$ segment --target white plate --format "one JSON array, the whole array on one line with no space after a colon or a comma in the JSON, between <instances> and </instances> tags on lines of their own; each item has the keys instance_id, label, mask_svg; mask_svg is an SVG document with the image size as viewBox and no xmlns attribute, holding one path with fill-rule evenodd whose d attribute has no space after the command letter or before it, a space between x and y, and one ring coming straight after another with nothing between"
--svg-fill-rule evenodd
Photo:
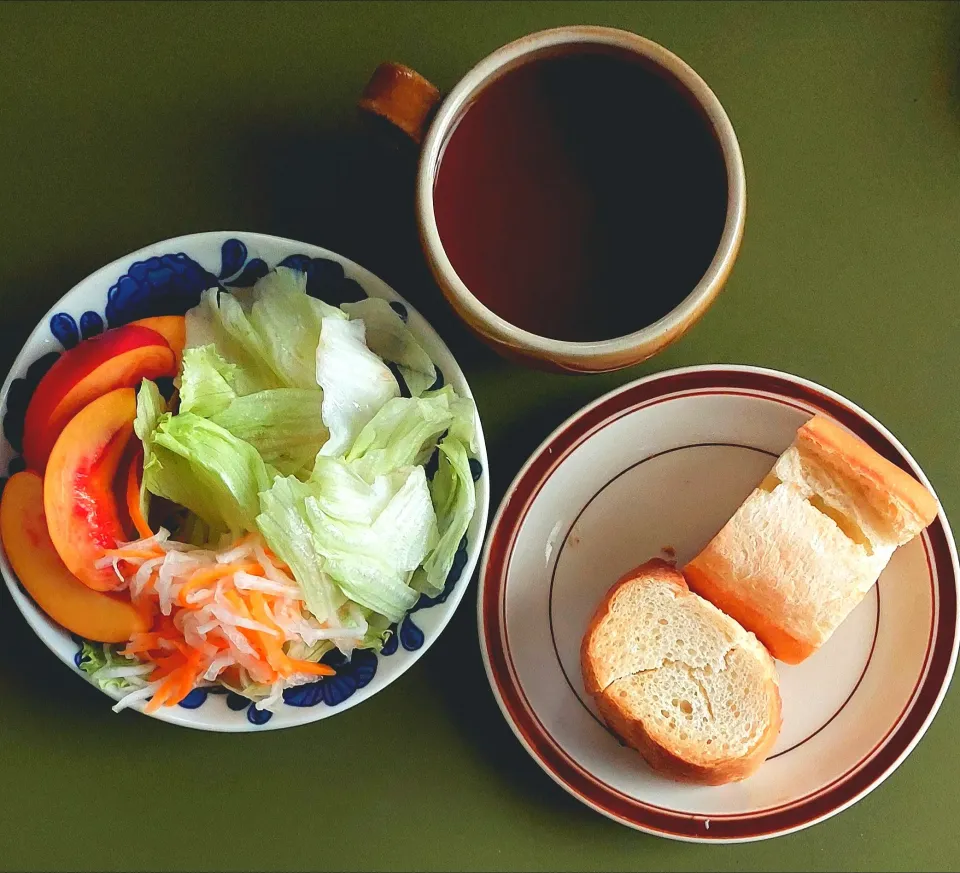
<instances>
[{"instance_id":1,"label":"white plate","mask_svg":"<svg viewBox=\"0 0 960 873\"><path fill-rule=\"evenodd\" d=\"M481 572L479 616L485 667L501 709L528 752L557 783L596 810L624 824L662 836L695 841L748 841L796 831L837 813L865 795L895 769L917 743L937 711L953 671L957 653L957 559L952 534L942 512L924 534L897 552L875 587L822 649L798 667L779 664L784 727L772 757L749 780L721 787L684 786L653 773L636 752L620 744L603 725L583 688L578 661L580 640L599 598L620 575L651 557L675 555L681 565L700 552L791 442L798 427L816 412L830 415L928 486L929 482L905 449L872 417L835 393L791 375L747 367L713 366L666 372L635 382L598 400L569 419L543 443L510 486L492 526Z\"/></svg>"},{"instance_id":2,"label":"white plate","mask_svg":"<svg viewBox=\"0 0 960 873\"><path fill-rule=\"evenodd\" d=\"M466 379L449 349L422 316L383 281L351 261L325 249L304 243L255 233L209 232L163 241L126 256L98 270L67 292L32 332L0 390L0 408L3 412L3 436L0 440L0 468L9 475L22 467L18 445L27 403L43 371L41 358L49 363L79 339L143 317L182 313L196 303L202 290L219 284L226 288L247 286L266 271L284 261L308 273L308 292L333 303L370 296L385 298L407 318L408 325L434 362L442 376L461 396L473 397ZM423 655L449 621L462 598L478 558L487 521L489 498L488 464L480 420L476 421L478 448L477 460L471 464L476 482L477 508L443 595L435 599L421 598L378 657L371 652L355 653L352 663L337 666L337 675L291 691L277 713L258 710L238 695L208 694L196 690L177 706L160 708L153 717L180 725L212 731L246 731L288 727L322 719L361 703L402 675ZM45 615L22 587L0 547L0 569L16 605L37 635L63 662L84 678L75 661L79 646L77 639Z\"/></svg>"}]
</instances>

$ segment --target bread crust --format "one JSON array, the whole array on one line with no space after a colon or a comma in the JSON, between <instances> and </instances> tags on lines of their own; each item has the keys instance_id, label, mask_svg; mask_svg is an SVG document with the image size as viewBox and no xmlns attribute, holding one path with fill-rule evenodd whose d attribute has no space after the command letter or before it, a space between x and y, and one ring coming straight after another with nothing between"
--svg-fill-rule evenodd
<instances>
[{"instance_id":1,"label":"bread crust","mask_svg":"<svg viewBox=\"0 0 960 873\"><path fill-rule=\"evenodd\" d=\"M827 417L815 416L800 428L793 444L781 455L773 469L774 487L759 486L741 505L728 523L683 570L691 589L737 620L763 642L774 657L788 664L799 664L821 647L874 584L896 547L910 540L937 516L938 502L922 484ZM829 500L841 516L830 515Z\"/></svg>"},{"instance_id":2,"label":"bread crust","mask_svg":"<svg viewBox=\"0 0 960 873\"><path fill-rule=\"evenodd\" d=\"M796 443L801 452L810 452L833 467L835 474L857 480L865 486L865 494L876 510L889 516L891 512L890 499L894 501L894 512L906 510L914 516L914 524L921 529L930 524L936 516L939 508L935 498L928 489L907 472L880 455L863 441L842 428L839 424L824 416L817 415L804 424L798 431Z\"/></svg>"},{"instance_id":3,"label":"bread crust","mask_svg":"<svg viewBox=\"0 0 960 873\"><path fill-rule=\"evenodd\" d=\"M594 699L605 722L620 739L639 752L652 769L676 781L708 785L719 785L744 780L756 772L770 754L781 730L781 700L777 682L772 677L766 681L766 691L769 703L769 725L748 755L705 764L701 764L680 755L678 750L660 742L646 730L643 720L633 716L616 695L604 693Z\"/></svg>"},{"instance_id":4,"label":"bread crust","mask_svg":"<svg viewBox=\"0 0 960 873\"><path fill-rule=\"evenodd\" d=\"M716 583L716 578L727 579L730 573L718 572L712 564L719 556L705 549L696 559L682 569L692 590L727 614L753 633L775 658L787 664L799 664L813 653L818 647L809 642L792 635L777 624L775 620L738 598L736 594L724 585Z\"/></svg>"},{"instance_id":5,"label":"bread crust","mask_svg":"<svg viewBox=\"0 0 960 873\"><path fill-rule=\"evenodd\" d=\"M684 577L673 565L656 558L624 575L608 591L597 607L581 643L581 663L584 685L594 700L604 721L621 740L639 752L652 769L673 780L708 785L718 785L745 779L757 770L770 753L777 739L782 725L781 711L782 706L775 667L768 653L750 634L738 627L741 637L734 644L760 660L766 674L763 690L768 702L768 725L747 755L706 762L695 760L676 746L670 746L649 732L643 719L631 712L629 702L610 692L617 680L604 687L599 678L601 668L593 651L598 630L610 614L612 604L618 592L625 586L640 582L659 582L674 588L678 597L694 596Z\"/></svg>"}]
</instances>

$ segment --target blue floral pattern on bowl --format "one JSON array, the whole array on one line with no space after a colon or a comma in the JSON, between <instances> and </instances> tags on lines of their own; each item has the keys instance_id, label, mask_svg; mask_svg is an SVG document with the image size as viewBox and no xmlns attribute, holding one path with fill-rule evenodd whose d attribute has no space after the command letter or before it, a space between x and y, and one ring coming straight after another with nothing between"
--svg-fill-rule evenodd
<instances>
[{"instance_id":1,"label":"blue floral pattern on bowl","mask_svg":"<svg viewBox=\"0 0 960 873\"><path fill-rule=\"evenodd\" d=\"M251 257L247 243L232 236L220 244L220 267L215 274L182 251L154 255L133 262L108 288L102 314L89 308L77 318L67 312L55 312L48 321L49 332L64 350L105 330L147 317L182 314L197 304L203 291L213 287L224 289L249 287L272 268L262 257ZM445 602L455 589L468 562L468 539L464 536L442 593L433 598L423 595L399 624L392 626L380 655L370 650L355 650L349 660L335 649L322 659L337 670L336 674L283 692L285 708L338 707L375 679L380 657L392 657L401 647L410 653L423 647L426 636L411 616ZM297 269L307 275L307 293L334 305L361 300L368 296L361 282L347 275L343 264L331 258L299 253L284 256L272 265ZM37 385L62 352L50 351L33 360L22 377L11 381L2 423L3 434L15 454L8 462L7 477L25 468L21 454L25 412ZM219 687L195 689L178 706L186 711L204 708L211 699L222 698L227 711L243 718L252 726L267 725L274 713L259 709L249 699ZM471 459L471 471L476 482L484 475L481 461ZM407 306L394 299L390 304L405 322L408 318ZM435 389L445 384L445 377L438 365ZM432 458L427 473L432 476L437 461ZM73 658L76 665L82 643Z\"/></svg>"},{"instance_id":2,"label":"blue floral pattern on bowl","mask_svg":"<svg viewBox=\"0 0 960 873\"><path fill-rule=\"evenodd\" d=\"M444 587L440 594L433 597L422 594L416 603L398 625L391 625L389 637L381 650L381 655L388 656L393 655L401 645L406 651L415 651L422 647L424 640L424 633L415 623L412 617L414 613L446 601L461 576L467 561L467 539L465 536L460 543Z\"/></svg>"}]
</instances>

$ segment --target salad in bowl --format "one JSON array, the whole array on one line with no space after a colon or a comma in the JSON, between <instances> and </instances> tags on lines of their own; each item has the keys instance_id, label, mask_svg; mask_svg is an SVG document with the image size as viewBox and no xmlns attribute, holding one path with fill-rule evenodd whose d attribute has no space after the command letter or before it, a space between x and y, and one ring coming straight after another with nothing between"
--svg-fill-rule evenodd
<instances>
[{"instance_id":1,"label":"salad in bowl","mask_svg":"<svg viewBox=\"0 0 960 873\"><path fill-rule=\"evenodd\" d=\"M238 730L313 721L367 697L412 664L453 613L476 561L487 513L486 458L478 418L467 384L441 341L415 312L379 280L344 259L313 246L256 235L205 234L159 244L108 267L81 283L32 335L3 388L5 449L9 475L0 502L4 575L19 607L47 644L114 699L114 710L132 707L168 720L211 729ZM411 617L418 610L442 612L421 630ZM94 305L98 295L104 306L75 316L62 308ZM58 340L65 350L41 354Z\"/></svg>"}]
</instances>

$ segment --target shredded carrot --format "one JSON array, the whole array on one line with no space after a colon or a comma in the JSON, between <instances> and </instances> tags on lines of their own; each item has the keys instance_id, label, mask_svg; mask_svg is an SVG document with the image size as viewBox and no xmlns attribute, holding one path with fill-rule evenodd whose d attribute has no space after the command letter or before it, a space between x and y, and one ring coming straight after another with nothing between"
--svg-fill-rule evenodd
<instances>
[{"instance_id":1,"label":"shredded carrot","mask_svg":"<svg viewBox=\"0 0 960 873\"><path fill-rule=\"evenodd\" d=\"M178 595L178 603L185 608L191 606L187 599L189 594L221 578L232 575L238 572L244 572L254 575L263 575L263 569L257 562L240 562L227 564L196 570L188 582L184 584Z\"/></svg>"},{"instance_id":2,"label":"shredded carrot","mask_svg":"<svg viewBox=\"0 0 960 873\"><path fill-rule=\"evenodd\" d=\"M131 656L140 653L161 648L162 642L165 638L160 633L140 633L132 637L125 648L119 653L126 656Z\"/></svg>"},{"instance_id":3,"label":"shredded carrot","mask_svg":"<svg viewBox=\"0 0 960 873\"><path fill-rule=\"evenodd\" d=\"M153 659L156 666L150 677L152 681L168 677L177 671L185 662L185 658L180 652L164 657L157 657Z\"/></svg>"},{"instance_id":4,"label":"shredded carrot","mask_svg":"<svg viewBox=\"0 0 960 873\"><path fill-rule=\"evenodd\" d=\"M261 631L257 633L268 662L273 669L283 676L288 676L293 672L290 659L282 649L282 635L279 628L270 617L267 611L263 593L258 591L250 591L248 594L250 602L250 612L253 619L267 626L278 635L270 634Z\"/></svg>"},{"instance_id":5,"label":"shredded carrot","mask_svg":"<svg viewBox=\"0 0 960 873\"><path fill-rule=\"evenodd\" d=\"M145 655L160 648L159 644L157 645L142 643L128 643L123 649L119 650L119 654L125 657L130 658L140 655Z\"/></svg>"},{"instance_id":6,"label":"shredded carrot","mask_svg":"<svg viewBox=\"0 0 960 873\"><path fill-rule=\"evenodd\" d=\"M195 650L184 642L178 639L172 641L175 648L182 655L186 658L188 658L193 654Z\"/></svg>"},{"instance_id":7,"label":"shredded carrot","mask_svg":"<svg viewBox=\"0 0 960 873\"><path fill-rule=\"evenodd\" d=\"M261 667L265 674L264 679L265 684L271 684L279 679L281 675L268 664L262 664Z\"/></svg>"},{"instance_id":8,"label":"shredded carrot","mask_svg":"<svg viewBox=\"0 0 960 873\"><path fill-rule=\"evenodd\" d=\"M129 511L131 519L138 533L145 538L152 536L153 533L148 523L144 517L140 508L139 498L136 501L130 504Z\"/></svg>"},{"instance_id":9,"label":"shredded carrot","mask_svg":"<svg viewBox=\"0 0 960 873\"><path fill-rule=\"evenodd\" d=\"M260 659L272 670L277 670L269 656L270 641L274 637L270 634L266 634L260 631L255 631L245 628L237 628L257 652ZM231 604L238 614L247 619L254 619L240 593L232 589L224 592L224 596Z\"/></svg>"},{"instance_id":10,"label":"shredded carrot","mask_svg":"<svg viewBox=\"0 0 960 873\"><path fill-rule=\"evenodd\" d=\"M163 688L161 687L156 691L144 707L144 712L148 714L157 711L165 700L166 695L163 694Z\"/></svg>"},{"instance_id":11,"label":"shredded carrot","mask_svg":"<svg viewBox=\"0 0 960 873\"><path fill-rule=\"evenodd\" d=\"M241 594L234 589L229 589L224 592L224 596L231 604L235 608L239 614L248 619L253 618Z\"/></svg>"},{"instance_id":12,"label":"shredded carrot","mask_svg":"<svg viewBox=\"0 0 960 873\"><path fill-rule=\"evenodd\" d=\"M218 648L219 650L228 649L230 645L229 641L225 638L219 630L213 630L206 638L207 642Z\"/></svg>"},{"instance_id":13,"label":"shredded carrot","mask_svg":"<svg viewBox=\"0 0 960 873\"><path fill-rule=\"evenodd\" d=\"M172 616L162 615L158 618L157 623L153 629L156 632L170 639L179 638L181 635L179 630L173 620Z\"/></svg>"},{"instance_id":14,"label":"shredded carrot","mask_svg":"<svg viewBox=\"0 0 960 873\"><path fill-rule=\"evenodd\" d=\"M116 549L108 549L104 550L104 555L109 557L141 559L148 559L165 556L165 552L157 545L150 549L126 549L122 548Z\"/></svg>"},{"instance_id":15,"label":"shredded carrot","mask_svg":"<svg viewBox=\"0 0 960 873\"><path fill-rule=\"evenodd\" d=\"M157 570L153 570L150 575L140 594L141 599L150 592L155 592L155 587L160 575Z\"/></svg>"},{"instance_id":16,"label":"shredded carrot","mask_svg":"<svg viewBox=\"0 0 960 873\"><path fill-rule=\"evenodd\" d=\"M182 677L180 685L177 690L175 698L170 701L171 705L180 702L192 691L204 669L203 662L203 653L199 650L194 650L189 656L185 664L181 669Z\"/></svg>"},{"instance_id":17,"label":"shredded carrot","mask_svg":"<svg viewBox=\"0 0 960 873\"><path fill-rule=\"evenodd\" d=\"M254 590L248 593L251 614L255 620L271 628L279 633L279 629L267 612L266 603L266 599L263 592Z\"/></svg>"},{"instance_id":18,"label":"shredded carrot","mask_svg":"<svg viewBox=\"0 0 960 873\"><path fill-rule=\"evenodd\" d=\"M166 677L144 709L145 712L150 713L156 711L162 705L166 703L178 687L181 679L174 672Z\"/></svg>"},{"instance_id":19,"label":"shredded carrot","mask_svg":"<svg viewBox=\"0 0 960 873\"><path fill-rule=\"evenodd\" d=\"M239 687L241 683L241 679L239 669L235 664L223 670L221 674L221 678L224 683L231 685L235 687Z\"/></svg>"},{"instance_id":20,"label":"shredded carrot","mask_svg":"<svg viewBox=\"0 0 960 873\"><path fill-rule=\"evenodd\" d=\"M159 612L160 598L157 590L161 567L153 568L136 601L139 607L150 611L151 630L133 635L121 653L153 666L148 679L158 687L144 710L150 712L179 703L200 684L214 659L227 653L220 678L239 688L244 669L260 683L274 685L296 674L320 677L335 675L335 669L326 664L290 657L284 650L287 632L281 627L289 610L303 607L298 598L284 592L275 594L248 588L237 588L235 577L238 572L263 577L272 573L263 556L274 566L289 572L289 567L264 545L257 534L249 533L214 555L208 550L195 562L173 565L173 578L166 581L173 593L173 611L166 615ZM133 543L105 552L112 557L133 563L167 556L168 548L162 543L145 545ZM264 549L256 561L250 556L220 564L213 561L252 543ZM198 592L212 594L215 589L229 616L212 606L209 613L197 612L211 605L211 596L201 596L190 602ZM184 633L189 621L203 640L195 646L187 642ZM250 650L240 642L245 655L236 650L237 632L250 644ZM133 499L135 476L128 477L128 498ZM256 622L260 629L241 627L238 623ZM138 526L145 539L153 533ZM199 629L202 621L209 630ZM136 522L131 502L131 517Z\"/></svg>"}]
</instances>

